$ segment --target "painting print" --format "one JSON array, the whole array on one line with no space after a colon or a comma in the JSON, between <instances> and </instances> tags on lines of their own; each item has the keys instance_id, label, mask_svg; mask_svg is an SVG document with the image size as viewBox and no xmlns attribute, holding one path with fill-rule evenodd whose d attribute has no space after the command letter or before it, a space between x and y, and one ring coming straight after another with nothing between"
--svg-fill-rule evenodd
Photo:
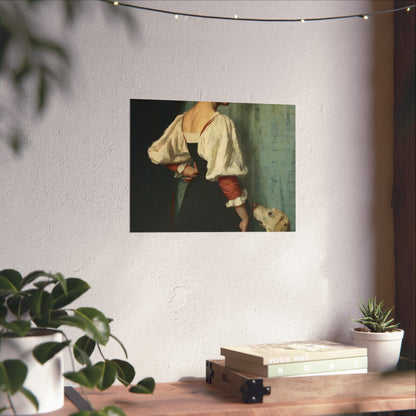
<instances>
[{"instance_id":1,"label":"painting print","mask_svg":"<svg viewBox=\"0 0 416 416\"><path fill-rule=\"evenodd\" d=\"M276 104L228 103L130 99L130 232L235 232L296 231L295 153L295 105Z\"/></svg>"}]
</instances>

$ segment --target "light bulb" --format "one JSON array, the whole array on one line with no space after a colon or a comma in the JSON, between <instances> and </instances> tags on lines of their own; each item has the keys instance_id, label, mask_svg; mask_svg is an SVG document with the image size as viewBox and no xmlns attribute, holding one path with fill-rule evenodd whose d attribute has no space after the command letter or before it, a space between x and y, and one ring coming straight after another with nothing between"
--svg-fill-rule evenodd
<instances>
[{"instance_id":1,"label":"light bulb","mask_svg":"<svg viewBox=\"0 0 416 416\"><path fill-rule=\"evenodd\" d=\"M238 19L238 15L236 13L234 16L234 19Z\"/></svg>"},{"instance_id":2,"label":"light bulb","mask_svg":"<svg viewBox=\"0 0 416 416\"><path fill-rule=\"evenodd\" d=\"M113 4L117 6L118 4L119 6L119 2L118 1L114 1Z\"/></svg>"},{"instance_id":3,"label":"light bulb","mask_svg":"<svg viewBox=\"0 0 416 416\"><path fill-rule=\"evenodd\" d=\"M178 19L179 18L178 14L176 14L174 15L175 19Z\"/></svg>"}]
</instances>

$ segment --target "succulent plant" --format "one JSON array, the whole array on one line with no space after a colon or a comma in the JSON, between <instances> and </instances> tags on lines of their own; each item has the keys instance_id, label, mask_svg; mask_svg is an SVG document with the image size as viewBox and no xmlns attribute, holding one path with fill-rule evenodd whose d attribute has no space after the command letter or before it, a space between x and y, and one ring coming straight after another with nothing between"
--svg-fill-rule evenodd
<instances>
[{"instance_id":1,"label":"succulent plant","mask_svg":"<svg viewBox=\"0 0 416 416\"><path fill-rule=\"evenodd\" d=\"M369 298L365 304L360 298L359 307L361 311L363 316L358 319L353 319L353 321L360 323L366 327L372 332L386 332L398 329L400 323L395 323L393 318L388 319L390 315L394 308L394 306L387 310L383 308L384 304L383 300L378 303L376 297L374 296Z\"/></svg>"}]
</instances>

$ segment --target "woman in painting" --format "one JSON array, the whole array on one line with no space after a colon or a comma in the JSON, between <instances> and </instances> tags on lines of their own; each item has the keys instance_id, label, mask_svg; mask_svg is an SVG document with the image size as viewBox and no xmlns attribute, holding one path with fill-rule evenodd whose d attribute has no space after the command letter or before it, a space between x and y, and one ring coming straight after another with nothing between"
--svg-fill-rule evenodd
<instances>
[{"instance_id":1,"label":"woman in painting","mask_svg":"<svg viewBox=\"0 0 416 416\"><path fill-rule=\"evenodd\" d=\"M198 102L186 113L178 115L158 140L154 142L148 150L148 154L151 161L156 164L163 164L173 171L176 177L181 178L188 183L180 210L177 218L175 230L180 231L247 231L249 218L245 203L247 196L246 190L242 190L237 177L247 175L247 169L243 162L234 124L230 118L216 111L218 107L229 103L205 102Z\"/></svg>"}]
</instances>

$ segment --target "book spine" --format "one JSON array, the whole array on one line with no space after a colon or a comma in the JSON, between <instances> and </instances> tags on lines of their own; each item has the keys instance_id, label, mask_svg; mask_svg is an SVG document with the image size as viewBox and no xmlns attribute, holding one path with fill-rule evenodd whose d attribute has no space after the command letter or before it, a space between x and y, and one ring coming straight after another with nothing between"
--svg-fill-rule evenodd
<instances>
[{"instance_id":1,"label":"book spine","mask_svg":"<svg viewBox=\"0 0 416 416\"><path fill-rule=\"evenodd\" d=\"M336 375L357 374L365 374L368 372L366 367L362 369L357 369L338 371L330 372L316 373L312 373L296 375L288 376L286 376L290 378L301 377L324 376Z\"/></svg>"},{"instance_id":2,"label":"book spine","mask_svg":"<svg viewBox=\"0 0 416 416\"><path fill-rule=\"evenodd\" d=\"M319 360L304 362L280 364L267 365L269 366L252 364L245 361L231 358L225 358L225 366L236 370L255 374L264 377L282 377L294 375L303 375L330 372L335 372L362 369L367 369L367 356L340 358L332 360Z\"/></svg>"},{"instance_id":3,"label":"book spine","mask_svg":"<svg viewBox=\"0 0 416 416\"><path fill-rule=\"evenodd\" d=\"M342 358L344 359L325 360L313 361L298 363L290 363L283 365L271 365L267 366L267 377L277 377L294 375L322 373L358 369L367 369L367 356L361 356L363 357Z\"/></svg>"}]
</instances>

